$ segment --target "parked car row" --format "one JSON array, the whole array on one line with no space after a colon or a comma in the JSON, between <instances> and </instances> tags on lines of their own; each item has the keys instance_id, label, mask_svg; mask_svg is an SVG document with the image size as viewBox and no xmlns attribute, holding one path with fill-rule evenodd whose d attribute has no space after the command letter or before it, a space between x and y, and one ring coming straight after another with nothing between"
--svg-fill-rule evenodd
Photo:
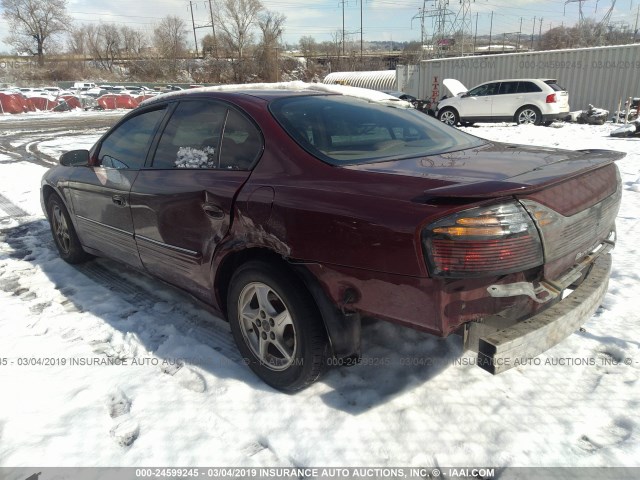
<instances>
[{"instance_id":1,"label":"parked car row","mask_svg":"<svg viewBox=\"0 0 640 480\"><path fill-rule=\"evenodd\" d=\"M180 88L169 85L161 90L154 90L144 86L126 86L98 85L88 82L76 82L72 88L66 90L55 87L31 87L9 88L0 91L0 114L9 113L13 114L24 113L31 111L64 111L74 109L131 109L136 107L140 102L164 92Z\"/></svg>"}]
</instances>

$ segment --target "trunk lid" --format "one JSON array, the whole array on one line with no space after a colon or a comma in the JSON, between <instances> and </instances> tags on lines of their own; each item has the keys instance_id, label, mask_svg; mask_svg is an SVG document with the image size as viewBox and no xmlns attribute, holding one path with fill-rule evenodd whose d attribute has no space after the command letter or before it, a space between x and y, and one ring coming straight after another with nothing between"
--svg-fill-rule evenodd
<instances>
[{"instance_id":1,"label":"trunk lid","mask_svg":"<svg viewBox=\"0 0 640 480\"><path fill-rule=\"evenodd\" d=\"M347 169L422 178L437 181L438 186L424 191L426 199L443 198L458 198L481 199L536 192L549 186L609 164L623 157L623 153L606 150L585 150L573 151L548 148L496 143L487 143L481 147L429 157L423 157L354 165L343 167Z\"/></svg>"}]
</instances>

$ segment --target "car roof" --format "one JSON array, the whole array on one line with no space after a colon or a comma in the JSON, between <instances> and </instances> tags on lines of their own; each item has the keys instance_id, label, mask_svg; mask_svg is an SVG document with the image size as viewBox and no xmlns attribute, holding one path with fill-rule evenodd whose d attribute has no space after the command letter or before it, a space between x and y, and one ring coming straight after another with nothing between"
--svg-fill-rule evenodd
<instances>
[{"instance_id":1,"label":"car roof","mask_svg":"<svg viewBox=\"0 0 640 480\"><path fill-rule=\"evenodd\" d=\"M158 95L151 99L145 100L144 105L160 102L166 100L172 100L185 99L196 96L200 97L205 96L209 96L213 98L232 98L240 96L250 96L267 101L271 101L280 98L299 96L303 96L326 95L327 93L304 90L297 91L291 90L252 89L242 90L208 90L206 86L202 88L195 88L183 90L172 91Z\"/></svg>"},{"instance_id":2,"label":"car roof","mask_svg":"<svg viewBox=\"0 0 640 480\"><path fill-rule=\"evenodd\" d=\"M533 78L508 78L506 79L499 79L488 81L482 82L482 84L487 83L501 82L514 81L537 81L546 82L551 81L555 82L557 80L553 79Z\"/></svg>"},{"instance_id":3,"label":"car roof","mask_svg":"<svg viewBox=\"0 0 640 480\"><path fill-rule=\"evenodd\" d=\"M203 87L164 93L140 103L145 106L172 99L183 99L192 96L201 96L205 95L220 98L231 98L241 96L251 96L268 102L280 98L300 96L313 96L339 94L365 99L371 101L407 108L412 108L410 103L379 91L375 91L362 88L337 85L319 84L296 81L268 84L250 84Z\"/></svg>"}]
</instances>

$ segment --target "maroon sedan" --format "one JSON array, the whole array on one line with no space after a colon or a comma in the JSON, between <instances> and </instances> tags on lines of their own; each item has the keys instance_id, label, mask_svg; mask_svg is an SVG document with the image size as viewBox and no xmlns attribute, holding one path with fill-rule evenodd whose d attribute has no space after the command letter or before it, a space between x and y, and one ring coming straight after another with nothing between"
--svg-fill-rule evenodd
<instances>
[{"instance_id":1,"label":"maroon sedan","mask_svg":"<svg viewBox=\"0 0 640 480\"><path fill-rule=\"evenodd\" d=\"M268 384L286 391L299 390L317 379L328 364L356 362L360 354L361 317L380 318L440 336L463 333L466 347L478 351L478 363L493 374L511 368L517 360L536 356L568 336L593 314L606 292L621 191L619 172L613 162L623 154L598 150L569 151L489 142L461 132L414 110L325 92L282 90L220 92L205 88L156 97L129 113L90 149L68 152L61 157L61 165L44 174L41 197L61 257L74 264L96 255L109 257L152 274L188 292L226 316L239 349L252 369Z\"/></svg>"}]
</instances>

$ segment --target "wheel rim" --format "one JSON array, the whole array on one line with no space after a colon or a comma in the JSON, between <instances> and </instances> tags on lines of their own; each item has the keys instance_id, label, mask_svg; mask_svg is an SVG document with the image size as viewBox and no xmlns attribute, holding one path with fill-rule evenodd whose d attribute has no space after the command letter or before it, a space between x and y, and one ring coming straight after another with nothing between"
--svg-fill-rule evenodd
<instances>
[{"instance_id":1,"label":"wheel rim","mask_svg":"<svg viewBox=\"0 0 640 480\"><path fill-rule=\"evenodd\" d=\"M446 111L441 114L440 120L444 123L451 126L455 125L455 116L453 112L449 111Z\"/></svg>"},{"instance_id":2,"label":"wheel rim","mask_svg":"<svg viewBox=\"0 0 640 480\"><path fill-rule=\"evenodd\" d=\"M518 123L521 124L533 124L535 123L537 119L537 115L535 111L530 109L526 109L521 112L518 117Z\"/></svg>"},{"instance_id":3,"label":"wheel rim","mask_svg":"<svg viewBox=\"0 0 640 480\"><path fill-rule=\"evenodd\" d=\"M68 226L64 215L60 206L54 204L52 211L52 224L55 240L60 249L66 254L70 252L70 238Z\"/></svg>"},{"instance_id":4,"label":"wheel rim","mask_svg":"<svg viewBox=\"0 0 640 480\"><path fill-rule=\"evenodd\" d=\"M281 371L286 369L293 363L297 350L296 333L292 318L288 308L277 293L265 283L255 282L247 285L243 288L238 300L238 312L240 328L245 342L253 353L265 367L275 371Z\"/></svg>"}]
</instances>

